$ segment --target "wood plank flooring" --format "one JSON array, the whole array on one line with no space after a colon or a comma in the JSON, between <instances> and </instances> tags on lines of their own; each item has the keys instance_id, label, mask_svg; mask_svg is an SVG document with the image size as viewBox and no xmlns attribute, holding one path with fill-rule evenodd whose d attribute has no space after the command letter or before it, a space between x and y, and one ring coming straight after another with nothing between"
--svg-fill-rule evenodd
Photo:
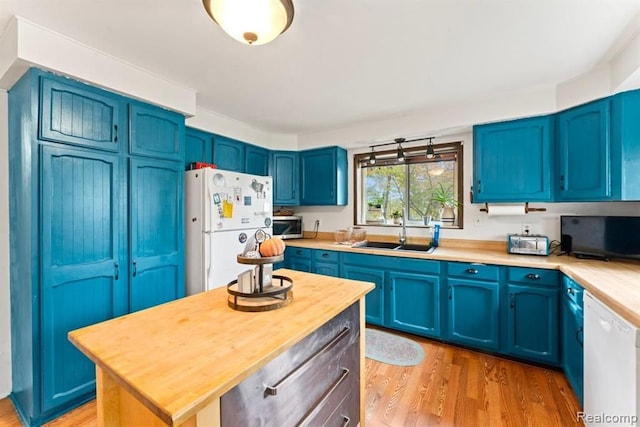
<instances>
[{"instance_id":1,"label":"wood plank flooring","mask_svg":"<svg viewBox=\"0 0 640 427\"><path fill-rule=\"evenodd\" d=\"M411 367L393 366L366 359L366 427L402 427L421 426L464 427L503 426L524 427L579 426L583 424L576 421L576 413L580 409L576 398L562 373L468 350L417 337L405 335L422 345L426 356L421 364ZM47 424L46 427L93 427L97 425L95 400L80 407ZM9 399L1 399L0 404L0 427L17 427L21 426Z\"/></svg>"}]
</instances>

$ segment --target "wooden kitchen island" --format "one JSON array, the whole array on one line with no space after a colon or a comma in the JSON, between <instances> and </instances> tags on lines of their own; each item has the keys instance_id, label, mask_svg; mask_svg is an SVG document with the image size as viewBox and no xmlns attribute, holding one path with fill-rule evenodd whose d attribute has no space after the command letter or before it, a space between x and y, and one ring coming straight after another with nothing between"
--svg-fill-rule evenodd
<instances>
[{"instance_id":1,"label":"wooden kitchen island","mask_svg":"<svg viewBox=\"0 0 640 427\"><path fill-rule=\"evenodd\" d=\"M320 348L307 355L297 356L301 365L290 367L296 372L287 372L281 383L280 396L287 397L286 385L314 370L305 365L331 365L316 360L339 348L341 338L356 345L356 352L344 350L344 354L356 354L355 377L350 379L351 396L357 396L358 413L350 425L364 424L364 295L374 288L374 284L289 270L278 270L279 274L293 279L293 302L277 310L262 312L237 312L228 306L226 288L220 288L70 332L69 340L96 364L98 426L218 426L222 424L225 394L230 397L240 386L260 376L269 376L269 369L283 375L282 367L270 368L274 364L297 359L288 357L290 352L302 350L324 340ZM329 390L319 392L315 402L305 415L306 419L317 415L316 405L332 400L327 397L350 371L343 368L337 380L329 380ZM260 396L266 400L267 394L278 395L278 386L269 391L260 390ZM337 325L349 312L352 320L346 321L349 326ZM239 408L236 400L226 407ZM309 389L297 394L312 396ZM330 337L334 330L339 332L336 337ZM255 408L265 408L256 402ZM279 402L273 397L268 402Z\"/></svg>"}]
</instances>

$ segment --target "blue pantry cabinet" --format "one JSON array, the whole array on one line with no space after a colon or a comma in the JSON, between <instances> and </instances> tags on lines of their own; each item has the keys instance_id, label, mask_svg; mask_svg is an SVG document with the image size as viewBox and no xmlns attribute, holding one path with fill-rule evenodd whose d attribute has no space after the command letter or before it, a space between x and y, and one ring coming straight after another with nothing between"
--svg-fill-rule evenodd
<instances>
[{"instance_id":1,"label":"blue pantry cabinet","mask_svg":"<svg viewBox=\"0 0 640 427\"><path fill-rule=\"evenodd\" d=\"M270 174L273 178L273 183L274 187L273 194L273 202L275 206L299 205L300 201L299 196L299 185L300 181L299 172L299 156L298 152L290 151L272 151L270 158Z\"/></svg>"},{"instance_id":2,"label":"blue pantry cabinet","mask_svg":"<svg viewBox=\"0 0 640 427\"><path fill-rule=\"evenodd\" d=\"M300 200L301 205L347 205L347 152L341 147L329 147L312 150L307 150L300 152L301 195Z\"/></svg>"},{"instance_id":3,"label":"blue pantry cabinet","mask_svg":"<svg viewBox=\"0 0 640 427\"><path fill-rule=\"evenodd\" d=\"M553 116L544 116L483 125L477 125L473 127L474 148L473 153L473 192L474 202L513 202L552 201L553 146Z\"/></svg>"},{"instance_id":4,"label":"blue pantry cabinet","mask_svg":"<svg viewBox=\"0 0 640 427\"><path fill-rule=\"evenodd\" d=\"M610 126L610 99L606 98L570 109L557 114L558 148L558 175L556 192L558 201L588 201L609 200L612 194L611 189L611 149Z\"/></svg>"},{"instance_id":5,"label":"blue pantry cabinet","mask_svg":"<svg viewBox=\"0 0 640 427\"><path fill-rule=\"evenodd\" d=\"M67 340L67 333L71 330L184 296L183 201L184 118L180 115L32 68L9 90L10 270L13 390L11 398L22 420L28 425L39 425L92 398L95 391L95 370L93 364Z\"/></svg>"}]
</instances>

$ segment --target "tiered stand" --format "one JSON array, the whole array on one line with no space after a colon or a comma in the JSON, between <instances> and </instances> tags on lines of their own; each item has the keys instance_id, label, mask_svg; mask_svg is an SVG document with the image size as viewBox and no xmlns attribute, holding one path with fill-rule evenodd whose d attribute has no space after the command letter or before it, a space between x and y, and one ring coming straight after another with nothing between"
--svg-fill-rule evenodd
<instances>
[{"instance_id":1,"label":"tiered stand","mask_svg":"<svg viewBox=\"0 0 640 427\"><path fill-rule=\"evenodd\" d=\"M280 275L272 275L272 283L269 285L264 285L263 268L264 264L271 264L279 262L283 260L283 255L278 255L273 257L249 258L239 255L237 255L237 262L241 264L254 265L258 266L255 288L253 292L249 293L239 292L238 287L237 280L232 281L227 285L228 299L228 305L235 310L253 312L274 310L287 305L293 300L293 294L292 290L293 282L290 278Z\"/></svg>"}]
</instances>

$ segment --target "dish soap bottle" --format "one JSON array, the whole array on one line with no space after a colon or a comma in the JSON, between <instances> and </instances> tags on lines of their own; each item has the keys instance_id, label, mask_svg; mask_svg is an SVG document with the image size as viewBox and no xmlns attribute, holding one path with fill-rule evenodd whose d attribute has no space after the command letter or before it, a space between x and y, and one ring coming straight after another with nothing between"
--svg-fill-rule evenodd
<instances>
[{"instance_id":1,"label":"dish soap bottle","mask_svg":"<svg viewBox=\"0 0 640 427\"><path fill-rule=\"evenodd\" d=\"M434 247L438 247L439 241L440 224L434 224L433 228L431 230L432 235L431 246Z\"/></svg>"}]
</instances>

